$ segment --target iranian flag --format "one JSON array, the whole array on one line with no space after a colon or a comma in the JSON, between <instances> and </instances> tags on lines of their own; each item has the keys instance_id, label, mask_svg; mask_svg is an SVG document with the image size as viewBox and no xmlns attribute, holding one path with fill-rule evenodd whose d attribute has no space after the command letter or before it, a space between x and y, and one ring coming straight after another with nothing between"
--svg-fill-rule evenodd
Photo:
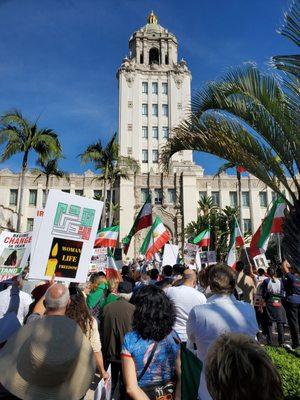
<instances>
[{"instance_id":1,"label":"iranian flag","mask_svg":"<svg viewBox=\"0 0 300 400\"><path fill-rule=\"evenodd\" d=\"M274 203L272 207L261 225L255 233L252 238L250 245L250 253L251 257L254 257L265 252L267 248L271 233L282 233L282 226L284 218L284 212L286 205L280 196Z\"/></svg>"},{"instance_id":2,"label":"iranian flag","mask_svg":"<svg viewBox=\"0 0 300 400\"><path fill-rule=\"evenodd\" d=\"M106 278L109 279L113 279L111 278L117 279L121 281L121 275L116 265L114 257L110 249L108 249L107 258L107 266L105 269Z\"/></svg>"},{"instance_id":3,"label":"iranian flag","mask_svg":"<svg viewBox=\"0 0 300 400\"><path fill-rule=\"evenodd\" d=\"M135 220L133 225L129 233L123 240L124 249L124 253L127 254L130 244L132 238L138 231L151 226L152 224L152 208L151 199L150 194L142 207L138 215Z\"/></svg>"},{"instance_id":4,"label":"iranian flag","mask_svg":"<svg viewBox=\"0 0 300 400\"><path fill-rule=\"evenodd\" d=\"M236 261L236 247L239 247L244 246L245 243L239 226L236 219L235 218L232 220L230 236L229 250L226 261L227 265L231 267L231 268L235 268Z\"/></svg>"},{"instance_id":5,"label":"iranian flag","mask_svg":"<svg viewBox=\"0 0 300 400\"><path fill-rule=\"evenodd\" d=\"M104 228L98 231L97 236L95 240L94 247L116 247L119 233L119 226L112 226L110 227Z\"/></svg>"},{"instance_id":6,"label":"iranian flag","mask_svg":"<svg viewBox=\"0 0 300 400\"><path fill-rule=\"evenodd\" d=\"M150 260L154 255L157 252L170 240L170 235L168 231L163 224L160 218L156 216L156 218L144 241L140 250L141 254L145 255L146 260Z\"/></svg>"},{"instance_id":7,"label":"iranian flag","mask_svg":"<svg viewBox=\"0 0 300 400\"><path fill-rule=\"evenodd\" d=\"M210 230L208 229L206 229L200 233L194 238L192 242L193 244L197 244L200 247L206 247L210 246Z\"/></svg>"}]
</instances>

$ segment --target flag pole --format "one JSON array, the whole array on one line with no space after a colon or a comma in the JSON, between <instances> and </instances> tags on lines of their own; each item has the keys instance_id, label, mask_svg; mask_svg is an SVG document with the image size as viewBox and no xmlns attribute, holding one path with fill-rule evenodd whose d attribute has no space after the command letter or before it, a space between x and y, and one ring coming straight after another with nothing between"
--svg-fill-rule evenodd
<instances>
[{"instance_id":1,"label":"flag pole","mask_svg":"<svg viewBox=\"0 0 300 400\"><path fill-rule=\"evenodd\" d=\"M278 255L279 261L281 264L282 260L282 255L281 246L280 233L278 233L276 234L277 238L278 251Z\"/></svg>"},{"instance_id":2,"label":"flag pole","mask_svg":"<svg viewBox=\"0 0 300 400\"><path fill-rule=\"evenodd\" d=\"M251 265L251 263L249 255L247 250L246 245L242 246L243 250L244 249L249 265ZM234 216L234 217L238 227L240 233L242 234L239 224L235 215Z\"/></svg>"}]
</instances>

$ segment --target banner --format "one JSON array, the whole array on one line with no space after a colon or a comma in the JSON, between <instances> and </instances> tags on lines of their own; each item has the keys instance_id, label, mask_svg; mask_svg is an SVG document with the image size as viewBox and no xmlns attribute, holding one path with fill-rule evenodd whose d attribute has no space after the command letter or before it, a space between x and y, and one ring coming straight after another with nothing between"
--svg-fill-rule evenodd
<instances>
[{"instance_id":1,"label":"banner","mask_svg":"<svg viewBox=\"0 0 300 400\"><path fill-rule=\"evenodd\" d=\"M37 208L36 210L36 214L34 219L32 235L31 247L31 251L30 256L32 260L33 256L36 244L37 238L38 237L41 224L43 215L44 215L44 209L41 208Z\"/></svg>"},{"instance_id":2,"label":"banner","mask_svg":"<svg viewBox=\"0 0 300 400\"><path fill-rule=\"evenodd\" d=\"M49 193L46 206L39 231L34 252L34 256L31 260L29 278L34 279L43 279L50 280L54 274L59 281L74 282L85 282L88 274L94 243L103 206L103 202L75 195L52 189Z\"/></svg>"},{"instance_id":3,"label":"banner","mask_svg":"<svg viewBox=\"0 0 300 400\"><path fill-rule=\"evenodd\" d=\"M7 231L3 231L0 235L0 281L2 281L10 279L14 276L19 275L23 270L29 257L31 245L32 237L32 232L22 233L16 233Z\"/></svg>"},{"instance_id":4,"label":"banner","mask_svg":"<svg viewBox=\"0 0 300 400\"><path fill-rule=\"evenodd\" d=\"M99 248L95 248L93 249L93 253L91 259L89 271L91 273L99 272L100 271L104 271L107 266L107 248L105 247L101 247Z\"/></svg>"},{"instance_id":5,"label":"banner","mask_svg":"<svg viewBox=\"0 0 300 400\"><path fill-rule=\"evenodd\" d=\"M177 263L178 254L179 250L179 246L178 245L166 244L165 243L163 257L162 266L169 265L173 266L174 265Z\"/></svg>"},{"instance_id":6,"label":"banner","mask_svg":"<svg viewBox=\"0 0 300 400\"><path fill-rule=\"evenodd\" d=\"M196 255L199 248L198 245L190 243L185 243L184 248L183 254L184 264L187 266L191 264L191 262L195 262L196 258Z\"/></svg>"}]
</instances>

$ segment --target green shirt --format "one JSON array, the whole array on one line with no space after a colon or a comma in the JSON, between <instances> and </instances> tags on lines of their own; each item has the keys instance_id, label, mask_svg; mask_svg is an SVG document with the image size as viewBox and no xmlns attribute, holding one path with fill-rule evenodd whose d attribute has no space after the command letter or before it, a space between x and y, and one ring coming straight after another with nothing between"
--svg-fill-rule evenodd
<instances>
[{"instance_id":1,"label":"green shirt","mask_svg":"<svg viewBox=\"0 0 300 400\"><path fill-rule=\"evenodd\" d=\"M100 307L102 307L104 302L105 302L105 292L107 288L108 290L108 284L106 283L101 283L96 290L91 291L87 296L87 305L89 309L91 309L95 307L95 306L99 304Z\"/></svg>"},{"instance_id":2,"label":"green shirt","mask_svg":"<svg viewBox=\"0 0 300 400\"><path fill-rule=\"evenodd\" d=\"M115 294L113 293L109 293L109 294L106 298L103 304L103 307L105 307L105 306L118 300L119 297Z\"/></svg>"}]
</instances>

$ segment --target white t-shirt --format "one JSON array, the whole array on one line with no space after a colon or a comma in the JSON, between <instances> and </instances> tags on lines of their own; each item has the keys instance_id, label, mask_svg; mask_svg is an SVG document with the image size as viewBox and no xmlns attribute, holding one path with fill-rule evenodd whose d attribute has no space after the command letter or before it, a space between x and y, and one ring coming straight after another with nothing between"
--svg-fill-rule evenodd
<instances>
[{"instance_id":1,"label":"white t-shirt","mask_svg":"<svg viewBox=\"0 0 300 400\"><path fill-rule=\"evenodd\" d=\"M9 286L8 288L0 292L0 319L7 313L11 312L15 312L20 323L23 324L24 319L28 312L30 304L32 303L32 299L30 295L22 291L15 287Z\"/></svg>"},{"instance_id":2,"label":"white t-shirt","mask_svg":"<svg viewBox=\"0 0 300 400\"><path fill-rule=\"evenodd\" d=\"M189 314L193 307L206 303L206 297L201 293L197 290L191 287L184 285L180 285L182 286L167 288L165 291L166 295L174 302L176 310L176 321L173 329L175 330L182 341L187 342L187 337L186 326Z\"/></svg>"}]
</instances>

